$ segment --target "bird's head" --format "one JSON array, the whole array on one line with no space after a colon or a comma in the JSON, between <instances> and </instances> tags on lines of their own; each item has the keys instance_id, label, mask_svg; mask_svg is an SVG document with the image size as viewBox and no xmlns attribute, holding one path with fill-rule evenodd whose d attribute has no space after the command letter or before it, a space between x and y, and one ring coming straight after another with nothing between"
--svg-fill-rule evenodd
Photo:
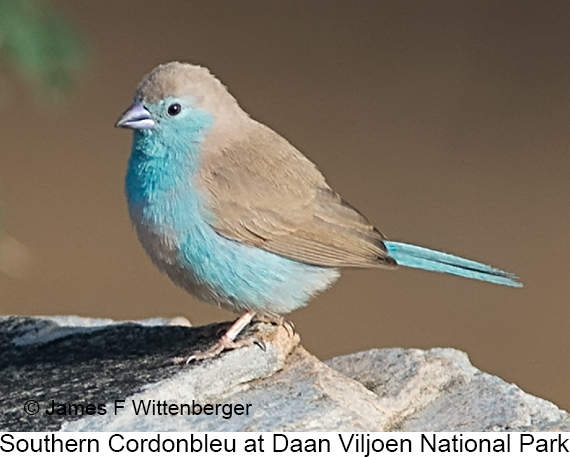
<instances>
[{"instance_id":1,"label":"bird's head","mask_svg":"<svg viewBox=\"0 0 570 457\"><path fill-rule=\"evenodd\" d=\"M219 80L214 77L206 68L185 63L172 62L157 67L144 77L137 88L133 102L116 123L116 127L127 128L135 131L135 142L151 140L156 141L170 149L180 146L184 149L189 143L199 143L212 131L220 125L225 125L245 115L234 99Z\"/></svg>"}]
</instances>

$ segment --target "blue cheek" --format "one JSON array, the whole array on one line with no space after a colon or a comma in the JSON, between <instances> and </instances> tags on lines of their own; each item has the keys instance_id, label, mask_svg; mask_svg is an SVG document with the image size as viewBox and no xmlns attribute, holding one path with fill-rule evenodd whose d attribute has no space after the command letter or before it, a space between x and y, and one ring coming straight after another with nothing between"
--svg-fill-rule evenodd
<instances>
[{"instance_id":1,"label":"blue cheek","mask_svg":"<svg viewBox=\"0 0 570 457\"><path fill-rule=\"evenodd\" d=\"M133 153L153 157L182 156L188 155L188 149L195 145L201 143L209 131L211 131L215 124L214 117L209 113L201 109L187 108L181 114L171 117L162 117L156 116L156 124L154 129L142 130L138 130L134 131L133 143Z\"/></svg>"}]
</instances>

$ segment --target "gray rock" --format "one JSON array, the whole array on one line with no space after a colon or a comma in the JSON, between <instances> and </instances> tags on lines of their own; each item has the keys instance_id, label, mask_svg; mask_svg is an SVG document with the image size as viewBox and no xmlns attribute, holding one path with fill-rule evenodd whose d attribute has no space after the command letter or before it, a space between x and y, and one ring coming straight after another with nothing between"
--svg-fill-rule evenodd
<instances>
[{"instance_id":1,"label":"gray rock","mask_svg":"<svg viewBox=\"0 0 570 457\"><path fill-rule=\"evenodd\" d=\"M373 350L332 359L325 364L308 354L299 344L299 335L289 335L286 328L260 323L251 326L246 333L266 341L266 351L254 346L228 352L214 359L190 365L174 365L173 360L212 343L228 324L192 328L185 319L125 322L69 317L8 317L0 319L0 390L3 400L0 406L0 429L6 431L294 431L399 431L570 430L570 416L550 403L525 393L515 386L478 370L470 365L466 355L453 349L436 349L429 351L395 349ZM56 413L48 414L54 404Z\"/></svg>"},{"instance_id":2,"label":"gray rock","mask_svg":"<svg viewBox=\"0 0 570 457\"><path fill-rule=\"evenodd\" d=\"M390 417L384 431L506 431L570 431L570 415L549 402L526 393L515 385L506 382L497 377L482 372L471 365L466 354L458 350L441 348L424 351L419 349L375 349L355 354L334 358L326 362L333 369L362 384L377 395L382 408Z\"/></svg>"}]
</instances>

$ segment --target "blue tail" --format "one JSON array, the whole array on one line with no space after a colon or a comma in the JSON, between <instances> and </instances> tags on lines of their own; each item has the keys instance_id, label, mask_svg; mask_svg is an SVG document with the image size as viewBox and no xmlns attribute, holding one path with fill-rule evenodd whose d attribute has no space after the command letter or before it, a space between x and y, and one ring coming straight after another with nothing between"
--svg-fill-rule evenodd
<instances>
[{"instance_id":1,"label":"blue tail","mask_svg":"<svg viewBox=\"0 0 570 457\"><path fill-rule=\"evenodd\" d=\"M484 264L441 252L405 243L389 241L383 241L386 247L390 256L394 258L399 265L431 271L452 274L468 278L481 280L503 285L518 287L522 287L522 283L518 279L516 275L495 268Z\"/></svg>"}]
</instances>

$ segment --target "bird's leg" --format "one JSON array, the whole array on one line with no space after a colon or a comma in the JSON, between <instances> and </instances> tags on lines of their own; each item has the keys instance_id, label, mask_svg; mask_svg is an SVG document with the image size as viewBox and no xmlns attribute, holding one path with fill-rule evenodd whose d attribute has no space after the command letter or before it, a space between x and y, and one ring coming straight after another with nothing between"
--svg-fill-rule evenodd
<instances>
[{"instance_id":1,"label":"bird's leg","mask_svg":"<svg viewBox=\"0 0 570 457\"><path fill-rule=\"evenodd\" d=\"M289 320L280 315L271 312L265 311L256 313L254 320L256 322L265 322L284 327L287 332L289 336L294 336L296 333L295 327L292 321Z\"/></svg>"},{"instance_id":2,"label":"bird's leg","mask_svg":"<svg viewBox=\"0 0 570 457\"><path fill-rule=\"evenodd\" d=\"M239 341L235 341L236 338L243 329L251 322L255 315L255 312L249 311L238 318L218 341L218 342L208 349L204 351L192 353L186 360L185 363L187 364L198 361L212 358L219 354L225 350L234 349L255 344L265 350L265 345L261 340L252 337L240 339ZM180 363L184 361L184 359L176 359L175 362Z\"/></svg>"}]
</instances>

